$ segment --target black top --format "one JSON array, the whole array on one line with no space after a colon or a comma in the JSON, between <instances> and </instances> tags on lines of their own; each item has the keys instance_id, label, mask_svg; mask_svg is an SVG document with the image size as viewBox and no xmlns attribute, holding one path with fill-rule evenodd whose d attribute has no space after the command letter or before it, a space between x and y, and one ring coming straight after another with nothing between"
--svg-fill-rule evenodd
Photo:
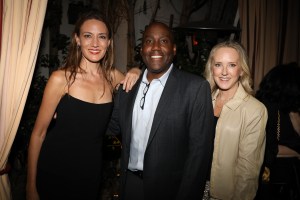
<instances>
[{"instance_id":1,"label":"black top","mask_svg":"<svg viewBox=\"0 0 300 200\"><path fill-rule=\"evenodd\" d=\"M278 109L276 105L272 104L267 104L265 103L266 106L268 111L268 120L266 130L266 141L265 162L266 166L270 167L273 163L274 162L278 152L278 145L284 145L300 153L300 138L296 131L294 129L288 113L282 111ZM278 142L277 135L278 114L278 110L279 110L280 117L280 135L279 140Z\"/></svg>"},{"instance_id":2,"label":"black top","mask_svg":"<svg viewBox=\"0 0 300 200\"><path fill-rule=\"evenodd\" d=\"M211 167L213 154L211 157L210 164L208 172L207 178L208 182L210 179ZM218 119L220 118L216 116L214 116L214 121L215 127L216 127ZM212 146L212 151L210 152L213 152L214 148L213 147L215 146Z\"/></svg>"},{"instance_id":3,"label":"black top","mask_svg":"<svg viewBox=\"0 0 300 200\"><path fill-rule=\"evenodd\" d=\"M107 125L111 115L113 103L95 104L80 100L69 95L64 95L57 108L57 116L55 124L47 134L42 147L38 163L37 185L40 196L44 199L98 199L101 180L102 150L103 137L106 131Z\"/></svg>"},{"instance_id":4,"label":"black top","mask_svg":"<svg viewBox=\"0 0 300 200\"><path fill-rule=\"evenodd\" d=\"M280 112L280 138L278 143L281 145L284 145L292 149L300 154L300 138L298 134L293 127L289 114L284 112Z\"/></svg>"}]
</instances>

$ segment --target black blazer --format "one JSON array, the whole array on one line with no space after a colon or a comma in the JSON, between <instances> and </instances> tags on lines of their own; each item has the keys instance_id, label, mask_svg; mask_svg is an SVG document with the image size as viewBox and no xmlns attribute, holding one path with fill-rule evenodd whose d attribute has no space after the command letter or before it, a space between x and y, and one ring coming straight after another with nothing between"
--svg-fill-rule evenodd
<instances>
[{"instance_id":1,"label":"black blazer","mask_svg":"<svg viewBox=\"0 0 300 200\"><path fill-rule=\"evenodd\" d=\"M145 199L150 200L184 200L201 199L204 190L207 172L212 153L214 133L213 112L211 94L210 88L208 82L199 76L184 72L178 69L174 66L169 76L163 91L156 110L144 158L143 176ZM121 180L121 192L124 185L129 161L131 136L133 107L142 76L141 76L138 82L128 94L120 88L114 99L114 107L112 117L109 126L109 131L115 134L122 133Z\"/></svg>"}]
</instances>

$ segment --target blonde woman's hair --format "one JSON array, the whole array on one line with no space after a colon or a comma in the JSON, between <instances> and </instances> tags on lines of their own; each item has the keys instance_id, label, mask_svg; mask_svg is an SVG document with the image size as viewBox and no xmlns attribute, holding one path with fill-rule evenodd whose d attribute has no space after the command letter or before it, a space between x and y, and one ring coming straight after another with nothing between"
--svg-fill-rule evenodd
<instances>
[{"instance_id":1,"label":"blonde woman's hair","mask_svg":"<svg viewBox=\"0 0 300 200\"><path fill-rule=\"evenodd\" d=\"M242 75L240 77L239 81L247 93L251 94L252 96L253 92L252 85L252 80L250 71L248 63L248 58L246 54L246 52L243 46L239 43L235 41L229 40L227 41L221 42L214 46L210 52L205 68L204 76L208 81L210 84L212 93L214 93L218 88L218 87L213 79L212 73L212 69L214 60L214 56L216 51L221 48L231 48L235 49L239 56L239 66L241 66L241 70L243 71Z\"/></svg>"}]
</instances>

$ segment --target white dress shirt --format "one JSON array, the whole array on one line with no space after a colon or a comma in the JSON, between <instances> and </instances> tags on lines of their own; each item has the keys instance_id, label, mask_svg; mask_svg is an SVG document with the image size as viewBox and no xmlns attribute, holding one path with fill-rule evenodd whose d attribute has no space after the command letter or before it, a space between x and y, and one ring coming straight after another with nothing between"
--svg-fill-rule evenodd
<instances>
[{"instance_id":1,"label":"white dress shirt","mask_svg":"<svg viewBox=\"0 0 300 200\"><path fill-rule=\"evenodd\" d=\"M148 69L145 70L139 88L135 102L133 110L132 128L132 132L130 148L130 156L129 160L128 169L135 171L136 170L143 170L143 164L145 151L147 146L148 140L150 133L155 112L160 98L164 88L169 75L173 67L173 63L166 73L158 79L153 79L150 84L146 77L147 77ZM144 109L141 108L141 101L144 96ZM145 88L149 83L149 87L147 93ZM145 92L145 98L144 95L144 90Z\"/></svg>"}]
</instances>

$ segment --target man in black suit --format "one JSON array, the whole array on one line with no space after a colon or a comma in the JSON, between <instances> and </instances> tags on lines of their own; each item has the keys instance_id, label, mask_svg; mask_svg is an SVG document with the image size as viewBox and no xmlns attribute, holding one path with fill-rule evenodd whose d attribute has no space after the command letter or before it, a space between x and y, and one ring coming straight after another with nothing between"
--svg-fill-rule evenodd
<instances>
[{"instance_id":1,"label":"man in black suit","mask_svg":"<svg viewBox=\"0 0 300 200\"><path fill-rule=\"evenodd\" d=\"M121 178L121 198L128 200L201 200L211 157L214 133L213 113L210 86L207 81L200 77L180 70L173 66L173 59L176 53L176 48L172 32L168 26L160 22L152 22L144 31L141 50L141 54L147 67L134 87L129 93L119 90L114 100L115 104L109 127L109 131L115 134L122 133Z\"/></svg>"}]
</instances>

